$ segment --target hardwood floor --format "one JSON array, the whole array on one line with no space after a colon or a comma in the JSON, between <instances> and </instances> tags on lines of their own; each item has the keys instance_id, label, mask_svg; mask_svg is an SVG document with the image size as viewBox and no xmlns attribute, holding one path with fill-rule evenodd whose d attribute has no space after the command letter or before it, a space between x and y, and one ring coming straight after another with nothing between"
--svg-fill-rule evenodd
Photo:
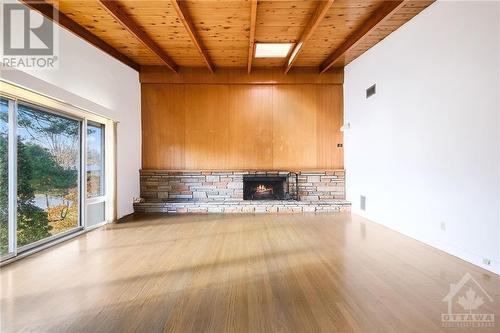
<instances>
[{"instance_id":1,"label":"hardwood floor","mask_svg":"<svg viewBox=\"0 0 500 333\"><path fill-rule=\"evenodd\" d=\"M127 222L104 227L1 268L1 332L296 332L459 332L463 331L494 332L495 328L471 328L453 329L441 327L441 314L447 312L447 306L443 299L449 291L450 283L457 283L467 271L492 296L493 302L484 297L479 313L493 313L500 321L500 277L359 217L342 214L293 214L289 215L206 215L169 217L158 215L133 217Z\"/></svg>"}]
</instances>

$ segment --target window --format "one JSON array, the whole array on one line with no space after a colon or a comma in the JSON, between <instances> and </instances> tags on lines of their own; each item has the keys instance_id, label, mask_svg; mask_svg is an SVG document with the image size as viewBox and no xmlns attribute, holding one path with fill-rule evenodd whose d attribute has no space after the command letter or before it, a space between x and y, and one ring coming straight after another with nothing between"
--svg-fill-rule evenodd
<instances>
[{"instance_id":1,"label":"window","mask_svg":"<svg viewBox=\"0 0 500 333\"><path fill-rule=\"evenodd\" d=\"M87 173L86 177L87 185L87 197L90 198L99 197L104 195L104 158L103 154L104 140L104 130L103 125L89 122L87 126L87 156L86 167Z\"/></svg>"},{"instance_id":2,"label":"window","mask_svg":"<svg viewBox=\"0 0 500 333\"><path fill-rule=\"evenodd\" d=\"M288 54L293 44L291 43L256 43L255 58L285 58Z\"/></svg>"},{"instance_id":3,"label":"window","mask_svg":"<svg viewBox=\"0 0 500 333\"><path fill-rule=\"evenodd\" d=\"M41 240L70 230L80 226L79 174L80 166L80 155L81 121L69 118L31 106L19 104L17 112L17 248L32 244Z\"/></svg>"},{"instance_id":4,"label":"window","mask_svg":"<svg viewBox=\"0 0 500 333\"><path fill-rule=\"evenodd\" d=\"M105 186L114 189L114 168L105 169L105 165L114 165L114 154L104 155L104 136L107 131L111 138L108 144L112 146L106 148L113 152L113 138L114 130L113 121L84 110L1 81L0 104L0 257L2 261L15 259L20 254L28 254L64 237L70 237L85 229L90 228L114 219L114 191L105 197Z\"/></svg>"}]
</instances>

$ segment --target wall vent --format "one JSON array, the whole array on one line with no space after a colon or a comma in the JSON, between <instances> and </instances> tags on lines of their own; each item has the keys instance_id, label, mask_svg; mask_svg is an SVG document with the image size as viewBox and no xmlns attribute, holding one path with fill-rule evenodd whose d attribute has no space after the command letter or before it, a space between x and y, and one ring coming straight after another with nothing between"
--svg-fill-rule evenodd
<instances>
[{"instance_id":1,"label":"wall vent","mask_svg":"<svg viewBox=\"0 0 500 333\"><path fill-rule=\"evenodd\" d=\"M376 84L375 84L370 87L366 89L366 98L368 98L376 94Z\"/></svg>"},{"instance_id":2,"label":"wall vent","mask_svg":"<svg viewBox=\"0 0 500 333\"><path fill-rule=\"evenodd\" d=\"M485 258L482 260L483 264L490 266L491 264L491 260L486 258Z\"/></svg>"},{"instance_id":3,"label":"wall vent","mask_svg":"<svg viewBox=\"0 0 500 333\"><path fill-rule=\"evenodd\" d=\"M364 211L366 210L366 197L362 195L360 197L360 209Z\"/></svg>"}]
</instances>

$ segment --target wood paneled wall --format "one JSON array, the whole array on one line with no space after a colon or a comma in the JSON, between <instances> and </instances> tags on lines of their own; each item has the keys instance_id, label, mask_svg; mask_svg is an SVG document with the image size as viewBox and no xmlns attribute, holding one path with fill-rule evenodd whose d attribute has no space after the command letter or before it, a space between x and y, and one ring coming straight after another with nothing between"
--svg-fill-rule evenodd
<instances>
[{"instance_id":1,"label":"wood paneled wall","mask_svg":"<svg viewBox=\"0 0 500 333\"><path fill-rule=\"evenodd\" d=\"M171 70L164 66L141 66L140 79L141 83L165 83L188 84L343 84L344 72L342 68L335 68L327 72L320 75L318 73L318 68L310 68L304 67L298 68L294 68L287 74L284 73L284 69L280 67L266 69L264 68L254 68L249 75L246 69L217 69L216 74L210 74L205 70L198 68L180 68L177 74L173 74Z\"/></svg>"},{"instance_id":2,"label":"wood paneled wall","mask_svg":"<svg viewBox=\"0 0 500 333\"><path fill-rule=\"evenodd\" d=\"M336 145L342 143L340 128L343 122L343 100L341 84L318 84L304 83L282 84L186 83L146 83L142 82L142 116L143 148L142 153L143 169L201 170L290 169L326 169L343 168L343 149Z\"/></svg>"}]
</instances>

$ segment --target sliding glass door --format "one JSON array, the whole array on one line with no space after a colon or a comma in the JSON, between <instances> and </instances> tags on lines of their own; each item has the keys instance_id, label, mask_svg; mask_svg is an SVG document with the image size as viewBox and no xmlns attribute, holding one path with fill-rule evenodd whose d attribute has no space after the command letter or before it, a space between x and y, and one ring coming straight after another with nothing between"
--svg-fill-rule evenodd
<instances>
[{"instance_id":1,"label":"sliding glass door","mask_svg":"<svg viewBox=\"0 0 500 333\"><path fill-rule=\"evenodd\" d=\"M66 116L12 99L0 98L0 255L3 260L19 253L81 228L81 164L82 120Z\"/></svg>"},{"instance_id":2,"label":"sliding glass door","mask_svg":"<svg viewBox=\"0 0 500 333\"><path fill-rule=\"evenodd\" d=\"M17 110L17 247L21 249L30 247L58 234L66 233L80 227L80 188L79 184L81 145L81 120L74 119L24 104L19 104Z\"/></svg>"},{"instance_id":3,"label":"sliding glass door","mask_svg":"<svg viewBox=\"0 0 500 333\"><path fill-rule=\"evenodd\" d=\"M115 199L114 184L114 130L113 121L86 111L14 86L1 82L2 88L0 95L0 260L12 259L20 254L26 254L52 242L89 227L95 227L114 218L113 203Z\"/></svg>"}]
</instances>

